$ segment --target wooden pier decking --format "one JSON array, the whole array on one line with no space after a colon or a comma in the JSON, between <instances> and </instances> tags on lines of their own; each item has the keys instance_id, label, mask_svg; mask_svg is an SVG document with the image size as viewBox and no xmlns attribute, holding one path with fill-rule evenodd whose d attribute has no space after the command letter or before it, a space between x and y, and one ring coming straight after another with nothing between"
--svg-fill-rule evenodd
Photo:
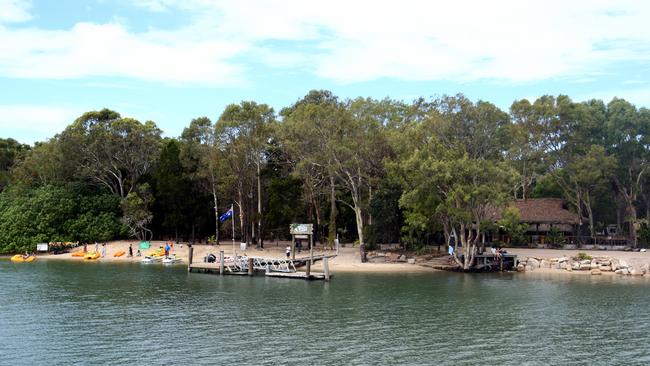
<instances>
[{"instance_id":1,"label":"wooden pier decking","mask_svg":"<svg viewBox=\"0 0 650 366\"><path fill-rule=\"evenodd\" d=\"M235 260L225 261L223 251L219 252L219 257L215 263L199 262L193 262L193 249L191 246L189 250L188 267L188 272L193 272L226 275L246 275L253 276L255 272L260 273L270 277L287 278L310 280L322 280L329 281L331 277L328 263L329 259L337 255L323 255L291 259L285 258L245 257L239 257ZM311 265L318 261L323 261L323 265L324 273L311 273ZM306 267L304 272L298 272L295 268Z\"/></svg>"}]
</instances>

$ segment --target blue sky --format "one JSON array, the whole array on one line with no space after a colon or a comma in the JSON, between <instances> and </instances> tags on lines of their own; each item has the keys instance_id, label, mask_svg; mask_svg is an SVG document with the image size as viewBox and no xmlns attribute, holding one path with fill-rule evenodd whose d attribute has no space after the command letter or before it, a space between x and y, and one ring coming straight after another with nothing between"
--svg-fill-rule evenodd
<instances>
[{"instance_id":1,"label":"blue sky","mask_svg":"<svg viewBox=\"0 0 650 366\"><path fill-rule=\"evenodd\" d=\"M206 116L216 120L226 104L249 100L270 104L277 110L296 101L311 89L329 89L342 98L362 96L408 100L462 92L473 99L489 100L506 110L515 99L532 99L545 94L567 94L575 100L622 97L642 107L650 105L650 2L618 0L530 1L515 0L487 1L400 1L332 0L325 2L296 1L124 0L0 0L0 137L13 137L27 144L53 136L83 112L106 107L143 121L154 120L168 136L177 136L193 117Z\"/></svg>"}]
</instances>

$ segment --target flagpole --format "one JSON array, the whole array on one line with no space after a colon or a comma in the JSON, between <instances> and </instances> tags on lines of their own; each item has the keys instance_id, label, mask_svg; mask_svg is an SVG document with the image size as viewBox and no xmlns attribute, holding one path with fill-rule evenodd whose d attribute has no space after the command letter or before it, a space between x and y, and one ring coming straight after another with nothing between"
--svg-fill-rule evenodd
<instances>
[{"instance_id":1,"label":"flagpole","mask_svg":"<svg viewBox=\"0 0 650 366\"><path fill-rule=\"evenodd\" d=\"M233 257L234 261L236 259L235 244L235 230L234 219L235 221L234 212L234 204L231 204L231 208L232 216L231 214L232 228L232 243L233 253Z\"/></svg>"}]
</instances>

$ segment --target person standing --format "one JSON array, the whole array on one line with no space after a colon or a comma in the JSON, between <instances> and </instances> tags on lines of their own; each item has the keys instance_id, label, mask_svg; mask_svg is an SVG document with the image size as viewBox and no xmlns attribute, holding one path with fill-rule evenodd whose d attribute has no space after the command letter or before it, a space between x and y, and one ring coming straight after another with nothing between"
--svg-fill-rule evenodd
<instances>
[{"instance_id":1,"label":"person standing","mask_svg":"<svg viewBox=\"0 0 650 366\"><path fill-rule=\"evenodd\" d=\"M103 243L102 246L102 250L101 257L105 257L106 253L106 243Z\"/></svg>"},{"instance_id":2,"label":"person standing","mask_svg":"<svg viewBox=\"0 0 650 366\"><path fill-rule=\"evenodd\" d=\"M289 246L287 246L285 250L286 256L288 258L290 258L291 252L291 247Z\"/></svg>"},{"instance_id":3,"label":"person standing","mask_svg":"<svg viewBox=\"0 0 650 366\"><path fill-rule=\"evenodd\" d=\"M128 253L128 257L133 257L133 255L132 244L129 244Z\"/></svg>"},{"instance_id":4,"label":"person standing","mask_svg":"<svg viewBox=\"0 0 650 366\"><path fill-rule=\"evenodd\" d=\"M97 253L99 252L99 248L98 243L99 242L95 241L95 252Z\"/></svg>"},{"instance_id":5,"label":"person standing","mask_svg":"<svg viewBox=\"0 0 650 366\"><path fill-rule=\"evenodd\" d=\"M170 247L169 243L170 242L166 243L166 245L164 249L164 254L166 259L169 255L169 252L171 248Z\"/></svg>"}]
</instances>

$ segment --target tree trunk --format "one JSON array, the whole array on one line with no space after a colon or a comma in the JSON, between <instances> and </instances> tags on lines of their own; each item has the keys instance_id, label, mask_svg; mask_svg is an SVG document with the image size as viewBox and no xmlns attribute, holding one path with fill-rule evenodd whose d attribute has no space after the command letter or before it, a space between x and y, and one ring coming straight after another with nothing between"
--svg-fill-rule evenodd
<instances>
[{"instance_id":1,"label":"tree trunk","mask_svg":"<svg viewBox=\"0 0 650 366\"><path fill-rule=\"evenodd\" d=\"M215 216L215 239L217 246L219 243L219 222L220 224L219 218L218 205L218 201L215 184L213 182L212 187L212 192L214 204Z\"/></svg>"},{"instance_id":2,"label":"tree trunk","mask_svg":"<svg viewBox=\"0 0 650 366\"><path fill-rule=\"evenodd\" d=\"M355 205L354 209L357 227L359 241L360 245L364 245L364 238L363 231L364 227L361 209L360 207Z\"/></svg>"},{"instance_id":3,"label":"tree trunk","mask_svg":"<svg viewBox=\"0 0 650 366\"><path fill-rule=\"evenodd\" d=\"M258 161L257 166L257 203L258 221L257 226L258 224L258 228L257 249L263 249L262 228L262 215L261 192L261 183L260 168L260 164Z\"/></svg>"},{"instance_id":4,"label":"tree trunk","mask_svg":"<svg viewBox=\"0 0 650 366\"><path fill-rule=\"evenodd\" d=\"M239 201L237 204L239 207L240 212L239 216L240 220L240 241L243 242L246 240L245 221L244 215L245 216L243 201L243 196L241 186L240 184L240 188L238 190Z\"/></svg>"},{"instance_id":5,"label":"tree trunk","mask_svg":"<svg viewBox=\"0 0 650 366\"><path fill-rule=\"evenodd\" d=\"M328 230L329 230L328 235L328 241L331 246L336 238L336 224L337 210L336 205L335 184L334 177L330 175L330 214Z\"/></svg>"}]
</instances>

